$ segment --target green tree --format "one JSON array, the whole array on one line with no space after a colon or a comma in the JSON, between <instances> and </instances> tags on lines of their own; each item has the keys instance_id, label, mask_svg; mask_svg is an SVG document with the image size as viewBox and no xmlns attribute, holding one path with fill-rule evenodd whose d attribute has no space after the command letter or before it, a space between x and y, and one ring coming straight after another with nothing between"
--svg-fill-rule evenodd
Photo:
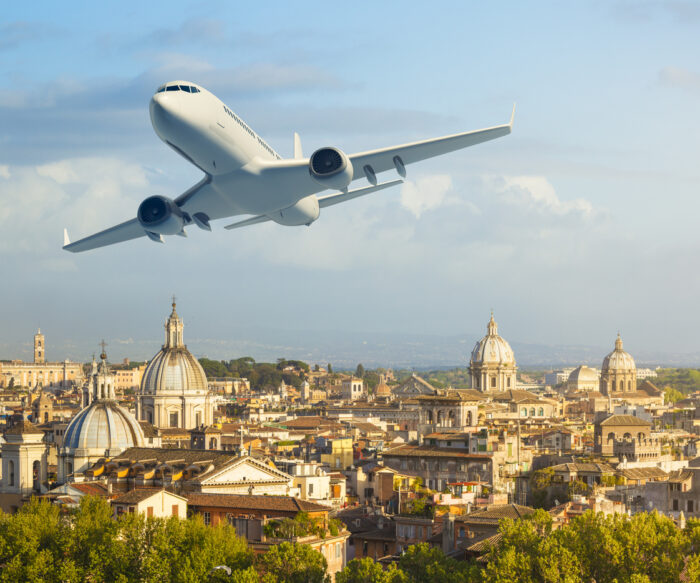
<instances>
[{"instance_id":1,"label":"green tree","mask_svg":"<svg viewBox=\"0 0 700 583\"><path fill-rule=\"evenodd\" d=\"M685 398L685 395L680 391L669 386L664 387L664 397L666 403L674 403L681 400Z\"/></svg>"},{"instance_id":2,"label":"green tree","mask_svg":"<svg viewBox=\"0 0 700 583\"><path fill-rule=\"evenodd\" d=\"M440 549L432 548L426 543L421 543L409 547L399 560L399 570L405 574L407 582L416 583L470 583L479 581L479 568L467 563L447 557Z\"/></svg>"},{"instance_id":3,"label":"green tree","mask_svg":"<svg viewBox=\"0 0 700 583\"><path fill-rule=\"evenodd\" d=\"M257 557L257 566L260 573L269 580L278 583L330 583L330 578L327 574L327 562L323 555L309 546L295 543L284 542L270 548L269 551Z\"/></svg>"},{"instance_id":4,"label":"green tree","mask_svg":"<svg viewBox=\"0 0 700 583\"><path fill-rule=\"evenodd\" d=\"M355 376L359 378L363 378L365 374L365 370L363 364L359 363L356 368L355 372Z\"/></svg>"},{"instance_id":5,"label":"green tree","mask_svg":"<svg viewBox=\"0 0 700 583\"><path fill-rule=\"evenodd\" d=\"M343 570L336 574L335 583L407 583L408 579L405 573L392 564L386 570L379 564L370 558L366 557L361 559L352 559Z\"/></svg>"},{"instance_id":6,"label":"green tree","mask_svg":"<svg viewBox=\"0 0 700 583\"><path fill-rule=\"evenodd\" d=\"M328 363L327 366L327 373L332 375L333 371L331 363Z\"/></svg>"}]
</instances>

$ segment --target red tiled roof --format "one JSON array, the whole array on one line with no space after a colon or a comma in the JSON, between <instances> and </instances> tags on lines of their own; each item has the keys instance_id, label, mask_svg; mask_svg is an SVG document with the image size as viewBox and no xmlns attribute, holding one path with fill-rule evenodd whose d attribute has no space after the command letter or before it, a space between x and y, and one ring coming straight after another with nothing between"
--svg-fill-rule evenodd
<instances>
[{"instance_id":1,"label":"red tiled roof","mask_svg":"<svg viewBox=\"0 0 700 583\"><path fill-rule=\"evenodd\" d=\"M328 512L330 507L288 496L239 495L233 494L222 494L192 493L187 495L188 503L191 506L231 508L272 512L276 511L287 512Z\"/></svg>"}]
</instances>

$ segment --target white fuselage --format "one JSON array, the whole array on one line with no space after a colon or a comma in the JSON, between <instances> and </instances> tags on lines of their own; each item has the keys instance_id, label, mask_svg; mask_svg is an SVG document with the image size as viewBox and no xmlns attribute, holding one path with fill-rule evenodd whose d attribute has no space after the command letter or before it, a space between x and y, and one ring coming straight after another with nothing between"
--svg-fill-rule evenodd
<instances>
[{"instance_id":1,"label":"white fuselage","mask_svg":"<svg viewBox=\"0 0 700 583\"><path fill-rule=\"evenodd\" d=\"M197 208L213 219L230 215L266 213L294 204L300 197L292 194L289 188L281 188L276 192L269 192L261 192L262 182L256 179L261 164L282 159L272 148L219 99L207 90L186 81L175 81L162 86L150 101L150 115L153 127L158 136L181 155L204 172L210 177L210 190L198 195ZM188 212L186 201L181 208Z\"/></svg>"}]
</instances>

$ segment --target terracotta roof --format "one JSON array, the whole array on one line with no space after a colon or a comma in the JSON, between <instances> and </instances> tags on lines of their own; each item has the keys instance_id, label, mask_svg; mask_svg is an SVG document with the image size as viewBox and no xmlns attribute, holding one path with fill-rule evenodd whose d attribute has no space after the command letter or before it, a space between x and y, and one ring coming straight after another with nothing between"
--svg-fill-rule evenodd
<instances>
[{"instance_id":1,"label":"terracotta roof","mask_svg":"<svg viewBox=\"0 0 700 583\"><path fill-rule=\"evenodd\" d=\"M108 492L107 487L101 483L81 482L83 483L71 483L70 487L81 492L86 495L96 496L103 497L108 497Z\"/></svg>"},{"instance_id":2,"label":"terracotta roof","mask_svg":"<svg viewBox=\"0 0 700 583\"><path fill-rule=\"evenodd\" d=\"M456 521L468 523L485 524L496 524L503 519L521 519L535 512L534 508L529 507L516 504L499 504L495 505L490 505L482 509L479 509L469 514L457 517Z\"/></svg>"},{"instance_id":3,"label":"terracotta roof","mask_svg":"<svg viewBox=\"0 0 700 583\"><path fill-rule=\"evenodd\" d=\"M467 552L479 553L487 552L490 548L498 545L502 538L502 533L497 533L497 534L482 540L466 548Z\"/></svg>"},{"instance_id":4,"label":"terracotta roof","mask_svg":"<svg viewBox=\"0 0 700 583\"><path fill-rule=\"evenodd\" d=\"M559 464L551 467L552 470L557 471L579 472L608 473L612 473L615 471L613 467L606 463L587 463L569 463Z\"/></svg>"},{"instance_id":5,"label":"terracotta roof","mask_svg":"<svg viewBox=\"0 0 700 583\"><path fill-rule=\"evenodd\" d=\"M649 427L650 423L638 417L631 415L612 415L600 422L600 426L607 425L614 425L637 426L644 426Z\"/></svg>"},{"instance_id":6,"label":"terracotta roof","mask_svg":"<svg viewBox=\"0 0 700 583\"><path fill-rule=\"evenodd\" d=\"M632 468L618 469L617 472L627 479L635 480L644 479L654 479L665 478L669 475L665 471L657 467L644 467L640 468Z\"/></svg>"},{"instance_id":7,"label":"terracotta roof","mask_svg":"<svg viewBox=\"0 0 700 583\"><path fill-rule=\"evenodd\" d=\"M483 454L474 454L466 452L456 448L444 448L432 446L417 446L405 445L383 452L383 458L392 456L409 457L445 457L479 459L491 459L491 456Z\"/></svg>"},{"instance_id":8,"label":"terracotta roof","mask_svg":"<svg viewBox=\"0 0 700 583\"><path fill-rule=\"evenodd\" d=\"M140 488L124 493L112 500L112 503L119 504L136 504L151 497L161 491L163 491L159 488Z\"/></svg>"},{"instance_id":9,"label":"terracotta roof","mask_svg":"<svg viewBox=\"0 0 700 583\"><path fill-rule=\"evenodd\" d=\"M673 471L668 474L668 481L676 483L685 481L689 479L693 476L693 472L689 470L682 469L680 470Z\"/></svg>"},{"instance_id":10,"label":"terracotta roof","mask_svg":"<svg viewBox=\"0 0 700 583\"><path fill-rule=\"evenodd\" d=\"M187 495L188 503L191 506L230 508L265 511L270 512L278 511L287 512L328 512L331 507L287 496L242 495L230 494L191 493Z\"/></svg>"}]
</instances>

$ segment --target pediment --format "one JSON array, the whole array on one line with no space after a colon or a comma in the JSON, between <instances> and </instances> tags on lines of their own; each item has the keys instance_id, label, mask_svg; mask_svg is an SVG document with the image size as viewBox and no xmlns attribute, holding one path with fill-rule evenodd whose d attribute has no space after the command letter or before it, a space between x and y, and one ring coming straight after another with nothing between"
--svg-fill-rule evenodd
<instances>
[{"instance_id":1,"label":"pediment","mask_svg":"<svg viewBox=\"0 0 700 583\"><path fill-rule=\"evenodd\" d=\"M238 483L288 483L292 479L289 475L253 458L247 456L238 459L220 469L213 474L202 478L199 483L208 485Z\"/></svg>"}]
</instances>

